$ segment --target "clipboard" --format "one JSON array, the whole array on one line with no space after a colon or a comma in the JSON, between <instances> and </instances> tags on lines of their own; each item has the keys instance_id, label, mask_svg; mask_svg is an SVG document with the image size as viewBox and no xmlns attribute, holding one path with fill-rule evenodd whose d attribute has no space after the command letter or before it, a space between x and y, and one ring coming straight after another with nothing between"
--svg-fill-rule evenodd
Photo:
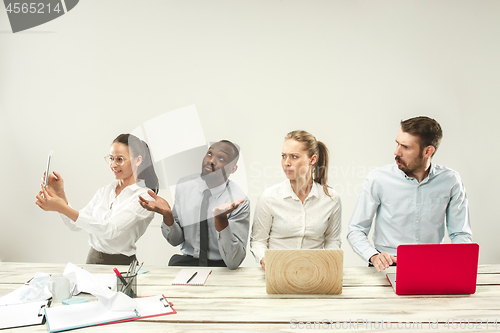
<instances>
[{"instance_id":1,"label":"clipboard","mask_svg":"<svg viewBox=\"0 0 500 333\"><path fill-rule=\"evenodd\" d=\"M178 313L174 309L172 303L168 302L164 295L158 295L154 296L134 298L134 300L138 301L139 305L137 310L140 315L139 317L113 322L108 324L125 322L130 321L160 316L165 315L174 314ZM100 324L95 326L101 326ZM106 325L105 323L101 325Z\"/></svg>"},{"instance_id":2,"label":"clipboard","mask_svg":"<svg viewBox=\"0 0 500 333\"><path fill-rule=\"evenodd\" d=\"M137 303L137 309L130 311L111 311L98 301L76 304L45 309L46 322L49 332L58 332L92 326L97 326L124 322L138 319L177 313L163 295L155 295L157 296L143 297L134 299Z\"/></svg>"},{"instance_id":3,"label":"clipboard","mask_svg":"<svg viewBox=\"0 0 500 333\"><path fill-rule=\"evenodd\" d=\"M46 301L41 301L10 305L4 305L0 306L0 329L20 327L36 325L40 325L44 323L45 316L44 315L44 309L50 306L51 300L44 300Z\"/></svg>"}]
</instances>

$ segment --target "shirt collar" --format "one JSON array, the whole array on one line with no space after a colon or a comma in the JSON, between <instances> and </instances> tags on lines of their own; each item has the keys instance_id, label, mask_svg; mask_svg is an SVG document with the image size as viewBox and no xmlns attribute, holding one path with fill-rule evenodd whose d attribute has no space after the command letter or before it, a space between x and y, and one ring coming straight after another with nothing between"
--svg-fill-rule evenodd
<instances>
[{"instance_id":1,"label":"shirt collar","mask_svg":"<svg viewBox=\"0 0 500 333\"><path fill-rule=\"evenodd\" d=\"M140 188L146 188L145 181L141 179L135 183L128 186L123 189L122 192L125 191L132 190L130 191L135 191L139 189ZM117 180L112 183L112 185L114 190L116 190L116 188L118 185L119 181Z\"/></svg>"},{"instance_id":2,"label":"shirt collar","mask_svg":"<svg viewBox=\"0 0 500 333\"><path fill-rule=\"evenodd\" d=\"M199 178L200 183L199 190L200 194L203 195L203 192L207 189L209 189L211 193L211 195L217 198L221 196L225 191L227 186L228 186L229 179L225 182L222 184L216 187L210 189L207 185L205 181L200 177Z\"/></svg>"},{"instance_id":3,"label":"shirt collar","mask_svg":"<svg viewBox=\"0 0 500 333\"><path fill-rule=\"evenodd\" d=\"M288 180L283 183L283 198L292 198L298 200L300 200L293 190L291 186L291 184L289 180ZM313 185L310 192L307 197L306 200L310 197L318 197L318 192L320 185L317 183L313 181Z\"/></svg>"},{"instance_id":4,"label":"shirt collar","mask_svg":"<svg viewBox=\"0 0 500 333\"><path fill-rule=\"evenodd\" d=\"M430 179L434 177L437 173L437 171L435 165L432 163L431 162L430 169L428 177Z\"/></svg>"},{"instance_id":5,"label":"shirt collar","mask_svg":"<svg viewBox=\"0 0 500 333\"><path fill-rule=\"evenodd\" d=\"M294 196L296 197L295 193L294 193L289 180L287 180L283 182L283 187L282 185L283 193L283 198L290 198L288 197L294 198Z\"/></svg>"},{"instance_id":6,"label":"shirt collar","mask_svg":"<svg viewBox=\"0 0 500 333\"><path fill-rule=\"evenodd\" d=\"M426 182L430 179L434 177L437 173L437 171L435 165L431 163L430 167L429 168L429 172L428 176L424 178L420 184L422 184ZM417 181L415 178L411 177L410 177L398 167L396 162L393 163L395 164L393 164L397 172L403 176L408 180L413 180Z\"/></svg>"},{"instance_id":7,"label":"shirt collar","mask_svg":"<svg viewBox=\"0 0 500 333\"><path fill-rule=\"evenodd\" d=\"M436 168L435 168L434 164L431 163L430 167L429 168L429 172L427 176L427 177L424 178L420 184L424 184L426 183L435 176L436 176L437 172Z\"/></svg>"},{"instance_id":8,"label":"shirt collar","mask_svg":"<svg viewBox=\"0 0 500 333\"><path fill-rule=\"evenodd\" d=\"M310 192L308 196L309 197L319 197L319 195L318 193L320 189L321 185L313 181L313 187L312 187Z\"/></svg>"}]
</instances>

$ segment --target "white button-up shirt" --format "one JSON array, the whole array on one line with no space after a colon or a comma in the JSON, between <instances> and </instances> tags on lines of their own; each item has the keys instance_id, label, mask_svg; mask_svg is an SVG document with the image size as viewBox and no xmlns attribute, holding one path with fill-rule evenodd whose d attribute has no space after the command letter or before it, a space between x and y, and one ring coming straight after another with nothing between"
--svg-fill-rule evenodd
<instances>
[{"instance_id":1,"label":"white button-up shirt","mask_svg":"<svg viewBox=\"0 0 500 333\"><path fill-rule=\"evenodd\" d=\"M74 222L63 214L60 215L65 224L73 231L86 230L89 234L89 245L98 251L109 254L122 254L129 256L136 254L136 242L143 235L154 216L154 212L148 211L140 206L138 197L139 195L148 200L153 200L147 193L148 188L139 186L136 184L130 185L123 189L120 194L116 197L116 187L119 182L115 181L99 190L85 208L80 211L78 219Z\"/></svg>"},{"instance_id":2,"label":"white button-up shirt","mask_svg":"<svg viewBox=\"0 0 500 333\"><path fill-rule=\"evenodd\" d=\"M267 249L340 249L341 243L340 235L341 231L341 204L339 196L332 188L328 188L330 196L325 193L321 185L314 183L308 196L303 203L294 192L288 179L265 190L258 201L253 222L251 240L251 250L258 262L263 258Z\"/></svg>"}]
</instances>

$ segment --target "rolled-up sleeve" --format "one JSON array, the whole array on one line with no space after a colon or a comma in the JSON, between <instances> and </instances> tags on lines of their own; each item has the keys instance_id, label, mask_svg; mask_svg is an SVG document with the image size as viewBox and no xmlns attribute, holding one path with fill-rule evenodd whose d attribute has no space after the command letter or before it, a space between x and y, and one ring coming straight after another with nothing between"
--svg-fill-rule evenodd
<instances>
[{"instance_id":1,"label":"rolled-up sleeve","mask_svg":"<svg viewBox=\"0 0 500 333\"><path fill-rule=\"evenodd\" d=\"M99 202L102 198L104 194L104 188L100 188L96 193L92 199L83 209L79 211L79 218L82 213L86 216L91 216L95 208L97 202ZM82 230L82 227L78 226L75 221L72 220L65 215L63 214L59 214L61 219L70 230L74 231L78 231Z\"/></svg>"},{"instance_id":2,"label":"rolled-up sleeve","mask_svg":"<svg viewBox=\"0 0 500 333\"><path fill-rule=\"evenodd\" d=\"M452 187L451 192L452 195L448 204L446 212L446 220L448 233L452 243L472 243L472 232L469 214L468 200L465 189L457 173L457 183Z\"/></svg>"},{"instance_id":3,"label":"rolled-up sleeve","mask_svg":"<svg viewBox=\"0 0 500 333\"><path fill-rule=\"evenodd\" d=\"M139 221L145 220L150 222L154 216L154 212L151 212L141 207L137 201L132 201L128 206L109 218L97 218L87 213L85 209L79 212L79 216L74 224L78 227L97 237L104 239L112 239L118 237L122 232L127 232L129 228Z\"/></svg>"},{"instance_id":4,"label":"rolled-up sleeve","mask_svg":"<svg viewBox=\"0 0 500 333\"><path fill-rule=\"evenodd\" d=\"M164 237L172 246L176 246L184 242L184 233L179 221L179 217L176 210L180 208L179 199L179 191L176 191L175 196L174 205L172 211L174 222L173 226L168 226L162 221L161 227L162 233Z\"/></svg>"}]
</instances>

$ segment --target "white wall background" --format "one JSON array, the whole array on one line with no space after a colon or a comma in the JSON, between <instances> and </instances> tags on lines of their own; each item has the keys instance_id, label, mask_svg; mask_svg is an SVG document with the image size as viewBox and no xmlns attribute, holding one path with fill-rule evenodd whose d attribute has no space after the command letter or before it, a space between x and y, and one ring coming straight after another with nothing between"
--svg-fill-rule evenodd
<instances>
[{"instance_id":1,"label":"white wall background","mask_svg":"<svg viewBox=\"0 0 500 333\"><path fill-rule=\"evenodd\" d=\"M284 136L289 130L306 129L327 144L331 152L330 184L337 189L343 201L343 245L346 266L364 265L344 239L361 183L370 168L391 163L400 120L419 115L427 115L439 120L444 130L444 140L433 161L459 171L468 192L475 241L481 245L481 264L500 263L498 205L500 182L496 172L500 162L497 136L500 112L500 2L496 1L203 1L180 1L84 0L65 16L28 31L12 34L5 10L0 9L0 148L2 183L0 197L0 261L84 263L88 249L87 234L70 232L54 213L43 212L34 203L48 152L55 148L54 168L64 175L68 197L74 208L82 208L100 188L114 179L102 159L116 134L130 131L151 118L187 105L196 104L207 140L229 139L238 143L244 152L250 199L254 204L264 189L284 179L280 167L280 154ZM138 244L138 257L150 265L164 265L175 251L161 236L158 216ZM250 253L243 265L256 265Z\"/></svg>"}]
</instances>

